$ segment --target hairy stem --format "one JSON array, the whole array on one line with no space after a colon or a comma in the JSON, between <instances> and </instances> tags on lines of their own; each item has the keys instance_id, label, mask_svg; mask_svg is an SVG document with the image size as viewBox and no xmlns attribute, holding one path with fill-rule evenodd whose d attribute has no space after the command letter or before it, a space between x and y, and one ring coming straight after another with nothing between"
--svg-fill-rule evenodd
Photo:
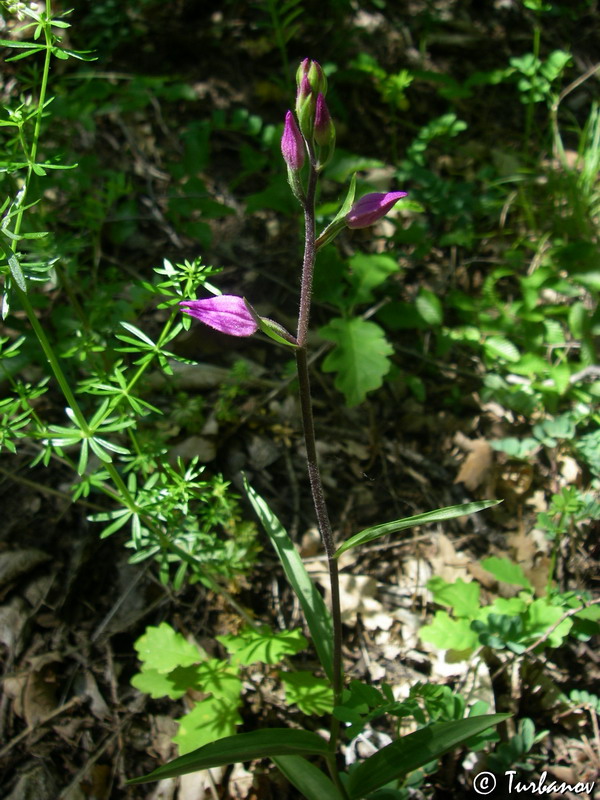
<instances>
[{"instance_id":1,"label":"hairy stem","mask_svg":"<svg viewBox=\"0 0 600 800\"><path fill-rule=\"evenodd\" d=\"M324 494L318 462L313 416L308 361L307 340L313 277L316 253L315 242L315 217L314 212L317 171L313 151L309 149L310 162L307 188L304 202L305 230L305 241L297 335L297 343L296 358L304 437L306 449L309 480L319 529L328 561L331 596L331 609L333 625L333 680L334 706L341 702L343 680L341 651L342 635L338 567L337 561L334 557L335 547ZM332 716L330 743L331 750L335 752L339 735L339 721ZM332 773L332 777L336 780L337 776Z\"/></svg>"}]
</instances>

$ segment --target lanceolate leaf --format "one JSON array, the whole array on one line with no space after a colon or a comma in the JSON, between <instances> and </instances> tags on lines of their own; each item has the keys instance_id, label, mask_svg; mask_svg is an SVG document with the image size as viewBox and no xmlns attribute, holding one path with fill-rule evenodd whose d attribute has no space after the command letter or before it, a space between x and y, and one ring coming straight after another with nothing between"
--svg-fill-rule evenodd
<instances>
[{"instance_id":1,"label":"lanceolate leaf","mask_svg":"<svg viewBox=\"0 0 600 800\"><path fill-rule=\"evenodd\" d=\"M460 720L436 723L404 737L383 748L360 764L350 775L347 789L350 800L358 800L391 781L401 777L431 761L435 760L450 750L510 716L506 714L493 714Z\"/></svg>"},{"instance_id":2,"label":"lanceolate leaf","mask_svg":"<svg viewBox=\"0 0 600 800\"><path fill-rule=\"evenodd\" d=\"M196 771L229 764L276 756L320 755L325 757L329 752L327 743L318 735L309 731L281 728L271 728L229 736L201 747L162 766L144 776L130 780L129 784L143 783L181 775Z\"/></svg>"},{"instance_id":3,"label":"lanceolate leaf","mask_svg":"<svg viewBox=\"0 0 600 800\"><path fill-rule=\"evenodd\" d=\"M285 776L302 794L308 800L343 800L342 795L333 783L316 765L301 756L279 756L271 759Z\"/></svg>"},{"instance_id":4,"label":"lanceolate leaf","mask_svg":"<svg viewBox=\"0 0 600 800\"><path fill-rule=\"evenodd\" d=\"M246 492L278 556L288 580L299 599L321 664L330 681L333 675L333 655L332 651L333 631L331 617L322 597L310 578L299 554L280 522L265 502L245 480L244 482Z\"/></svg>"},{"instance_id":5,"label":"lanceolate leaf","mask_svg":"<svg viewBox=\"0 0 600 800\"><path fill-rule=\"evenodd\" d=\"M345 542L335 553L336 558L346 551L354 547L370 542L390 533L395 533L410 527L446 520L474 513L498 504L503 501L487 500L447 507L372 527L364 530L355 535Z\"/></svg>"}]
</instances>

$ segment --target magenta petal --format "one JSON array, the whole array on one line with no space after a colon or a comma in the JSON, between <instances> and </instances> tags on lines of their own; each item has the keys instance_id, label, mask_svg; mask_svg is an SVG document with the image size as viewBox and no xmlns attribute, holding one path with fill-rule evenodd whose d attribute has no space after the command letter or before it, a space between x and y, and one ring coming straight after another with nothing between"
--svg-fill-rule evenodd
<instances>
[{"instance_id":1,"label":"magenta petal","mask_svg":"<svg viewBox=\"0 0 600 800\"><path fill-rule=\"evenodd\" d=\"M346 224L349 228L362 228L370 226L386 215L389 210L395 205L397 201L406 196L407 192L389 192L387 193L369 193L358 200L353 206L345 218Z\"/></svg>"},{"instance_id":2,"label":"magenta petal","mask_svg":"<svg viewBox=\"0 0 600 800\"><path fill-rule=\"evenodd\" d=\"M299 130L294 116L292 112L288 111L286 115L283 134L281 141L281 147L283 158L290 169L295 170L301 169L304 163L305 157L305 145L304 140Z\"/></svg>"},{"instance_id":3,"label":"magenta petal","mask_svg":"<svg viewBox=\"0 0 600 800\"><path fill-rule=\"evenodd\" d=\"M248 309L242 297L227 295L221 295L204 299L181 301L180 305L183 312L199 320L205 324L225 334L241 337L250 336L258 330L258 324Z\"/></svg>"}]
</instances>

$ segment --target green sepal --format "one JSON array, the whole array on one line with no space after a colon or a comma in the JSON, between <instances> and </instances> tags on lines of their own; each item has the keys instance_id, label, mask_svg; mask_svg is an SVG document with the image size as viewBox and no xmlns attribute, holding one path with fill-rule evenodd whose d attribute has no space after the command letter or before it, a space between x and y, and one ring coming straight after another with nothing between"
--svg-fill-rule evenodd
<instances>
[{"instance_id":1,"label":"green sepal","mask_svg":"<svg viewBox=\"0 0 600 800\"><path fill-rule=\"evenodd\" d=\"M345 218L352 207L354 200L356 189L356 173L354 173L351 180L345 200L340 209L332 221L322 232L317 239L315 245L317 250L321 247L330 242L337 236L342 229L346 227Z\"/></svg>"},{"instance_id":2,"label":"green sepal","mask_svg":"<svg viewBox=\"0 0 600 800\"><path fill-rule=\"evenodd\" d=\"M297 344L292 335L278 323L268 318L260 317L258 321L260 330L276 342L280 343L292 348L297 348Z\"/></svg>"},{"instance_id":3,"label":"green sepal","mask_svg":"<svg viewBox=\"0 0 600 800\"><path fill-rule=\"evenodd\" d=\"M299 128L302 134L307 141L311 141L313 136L315 109L316 109L316 97L312 92L303 99L299 101L296 106L296 111Z\"/></svg>"},{"instance_id":4,"label":"green sepal","mask_svg":"<svg viewBox=\"0 0 600 800\"><path fill-rule=\"evenodd\" d=\"M297 343L294 337L280 324L268 318L259 316L247 300L243 298L245 304L247 309L254 319L262 332L278 343L283 344L289 347L296 348Z\"/></svg>"},{"instance_id":5,"label":"green sepal","mask_svg":"<svg viewBox=\"0 0 600 800\"><path fill-rule=\"evenodd\" d=\"M299 201L300 203L304 203L305 199L305 194L300 175L300 170L294 170L287 166L287 173L288 183L294 195Z\"/></svg>"}]
</instances>

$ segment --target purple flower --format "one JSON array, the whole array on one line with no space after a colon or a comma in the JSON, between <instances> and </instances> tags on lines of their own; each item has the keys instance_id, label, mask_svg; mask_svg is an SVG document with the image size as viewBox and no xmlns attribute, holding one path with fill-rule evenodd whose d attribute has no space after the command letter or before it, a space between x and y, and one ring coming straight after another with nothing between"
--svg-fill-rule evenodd
<instances>
[{"instance_id":1,"label":"purple flower","mask_svg":"<svg viewBox=\"0 0 600 800\"><path fill-rule=\"evenodd\" d=\"M305 158L305 145L304 141L292 112L288 111L286 114L283 135L281 141L281 147L283 158L290 169L296 171L302 168Z\"/></svg>"},{"instance_id":2,"label":"purple flower","mask_svg":"<svg viewBox=\"0 0 600 800\"><path fill-rule=\"evenodd\" d=\"M225 334L241 337L250 336L258 330L258 324L252 315L242 297L227 295L220 295L204 299L180 301L183 312L199 320L209 326Z\"/></svg>"},{"instance_id":3,"label":"purple flower","mask_svg":"<svg viewBox=\"0 0 600 800\"><path fill-rule=\"evenodd\" d=\"M351 209L345 218L346 226L352 229L355 229L367 227L373 224L386 215L389 210L393 207L398 200L406 196L407 192L389 192L387 193L370 193L365 195L353 205Z\"/></svg>"},{"instance_id":4,"label":"purple flower","mask_svg":"<svg viewBox=\"0 0 600 800\"><path fill-rule=\"evenodd\" d=\"M323 147L330 146L335 139L335 129L326 103L323 94L319 93L317 97L314 124L314 138L317 144Z\"/></svg>"}]
</instances>

